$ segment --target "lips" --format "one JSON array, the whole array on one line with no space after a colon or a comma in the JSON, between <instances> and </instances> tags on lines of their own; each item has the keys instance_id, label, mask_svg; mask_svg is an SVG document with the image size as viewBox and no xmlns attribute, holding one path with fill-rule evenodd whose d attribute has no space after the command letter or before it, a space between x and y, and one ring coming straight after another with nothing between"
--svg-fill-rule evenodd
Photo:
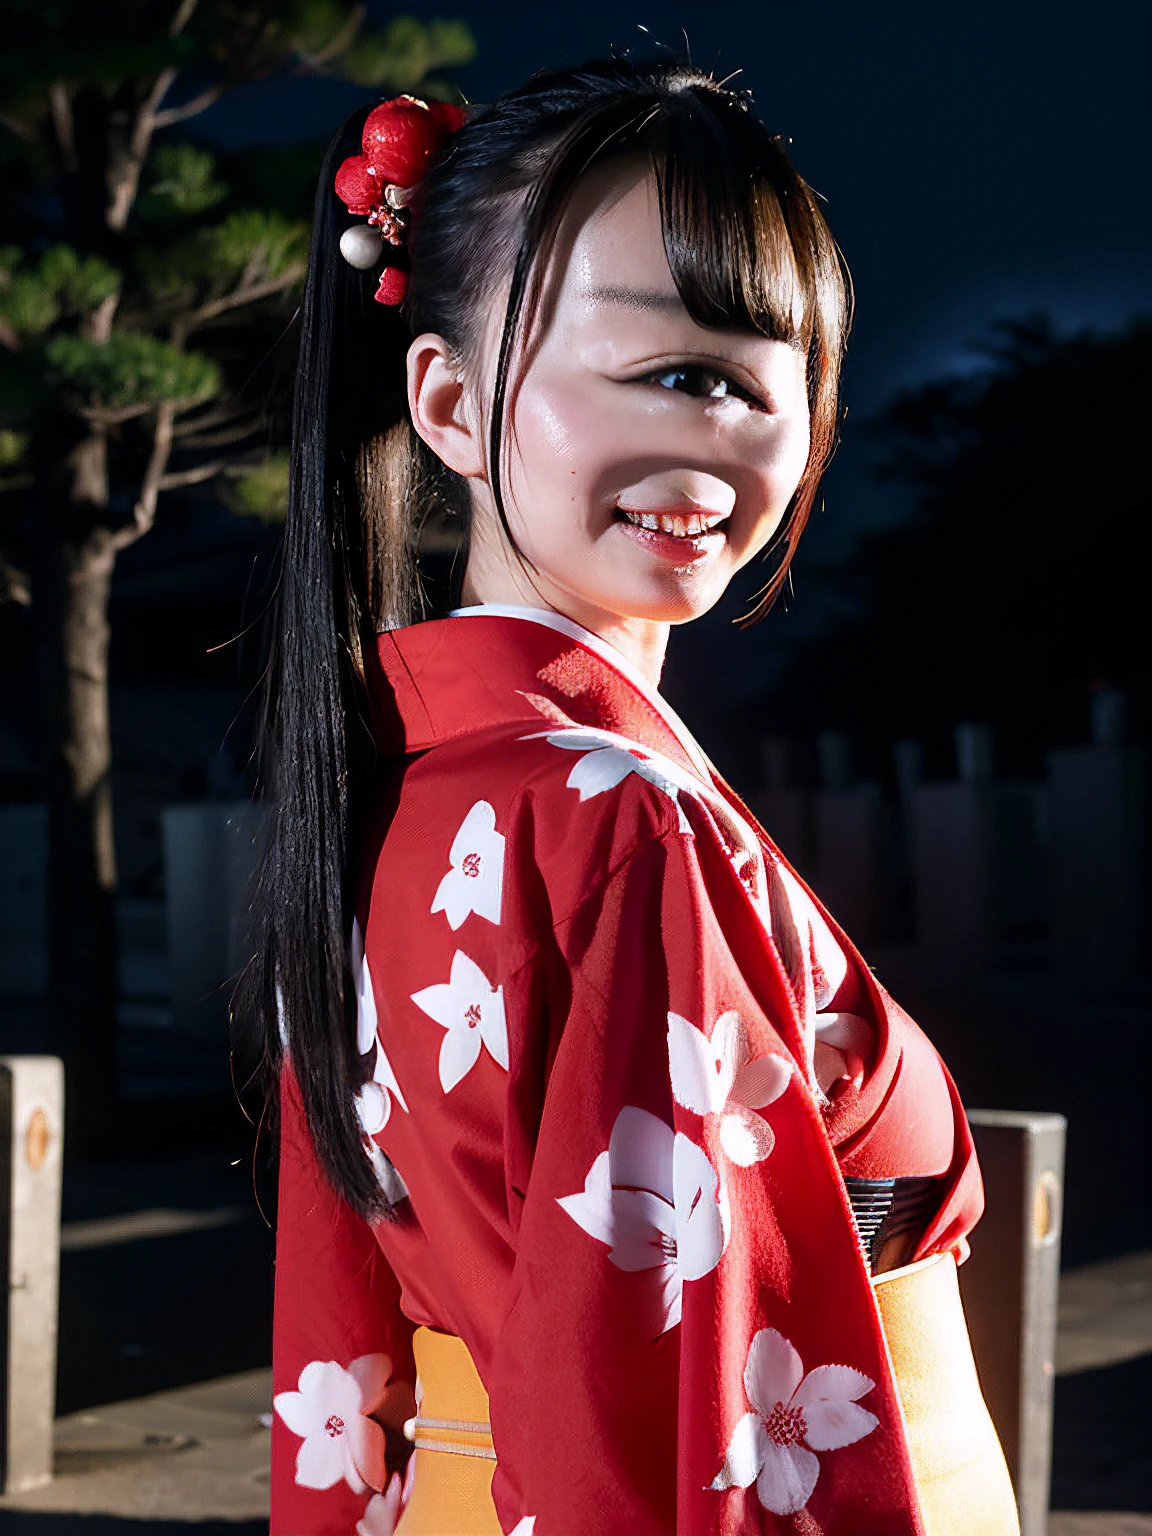
<instances>
[{"instance_id":1,"label":"lips","mask_svg":"<svg viewBox=\"0 0 1152 1536\"><path fill-rule=\"evenodd\" d=\"M693 538L713 532L721 524L726 521L729 514L716 512L665 512L632 510L620 507L616 509L625 521L636 527L680 538Z\"/></svg>"}]
</instances>

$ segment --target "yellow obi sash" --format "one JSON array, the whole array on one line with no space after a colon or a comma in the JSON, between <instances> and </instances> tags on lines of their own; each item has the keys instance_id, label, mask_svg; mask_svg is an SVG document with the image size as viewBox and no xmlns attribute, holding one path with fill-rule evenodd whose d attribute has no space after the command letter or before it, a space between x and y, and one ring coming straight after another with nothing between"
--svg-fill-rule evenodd
<instances>
[{"instance_id":1,"label":"yellow obi sash","mask_svg":"<svg viewBox=\"0 0 1152 1536\"><path fill-rule=\"evenodd\" d=\"M905 1418L907 1438L927 1536L1020 1536L1016 1508L1007 1467L979 1386L967 1332L953 1255L944 1253L873 1278L873 1286ZM421 1397L416 1417L405 1426L405 1434L414 1441L416 1462L412 1495L397 1527L397 1536L501 1536L490 1490L496 1460L490 1430L488 1397L466 1346L456 1337L419 1327L413 1341Z\"/></svg>"},{"instance_id":2,"label":"yellow obi sash","mask_svg":"<svg viewBox=\"0 0 1152 1536\"><path fill-rule=\"evenodd\" d=\"M927 1536L1019 1536L1017 1511L1007 1466L979 1386L960 1295L955 1258L948 1252L873 1277L872 1282L905 1419L907 1438Z\"/></svg>"},{"instance_id":3,"label":"yellow obi sash","mask_svg":"<svg viewBox=\"0 0 1152 1536\"><path fill-rule=\"evenodd\" d=\"M418 1384L418 1414L405 1425L405 1434L414 1444L415 1469L411 1496L396 1528L396 1536L502 1536L491 1494L495 1457L489 1420L489 1399L466 1345L457 1337L420 1326L412 1337Z\"/></svg>"}]
</instances>

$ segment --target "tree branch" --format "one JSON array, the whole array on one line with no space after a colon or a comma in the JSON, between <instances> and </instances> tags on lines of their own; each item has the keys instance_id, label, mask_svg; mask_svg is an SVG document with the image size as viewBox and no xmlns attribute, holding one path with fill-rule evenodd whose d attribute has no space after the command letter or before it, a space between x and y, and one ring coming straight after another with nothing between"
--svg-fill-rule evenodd
<instances>
[{"instance_id":1,"label":"tree branch","mask_svg":"<svg viewBox=\"0 0 1152 1536\"><path fill-rule=\"evenodd\" d=\"M183 451L197 451L227 447L251 438L258 429L259 421L249 420L236 427L215 432L208 432L186 435L179 445Z\"/></svg>"},{"instance_id":2,"label":"tree branch","mask_svg":"<svg viewBox=\"0 0 1152 1536\"><path fill-rule=\"evenodd\" d=\"M29 143L33 143L37 140L34 128L29 124L23 122L9 113L0 111L0 123L17 137Z\"/></svg>"},{"instance_id":3,"label":"tree branch","mask_svg":"<svg viewBox=\"0 0 1152 1536\"><path fill-rule=\"evenodd\" d=\"M211 428L222 426L228 426L237 421L245 414L245 410L234 406L224 406L216 403L198 415L187 415L174 426L174 439L178 441Z\"/></svg>"},{"instance_id":4,"label":"tree branch","mask_svg":"<svg viewBox=\"0 0 1152 1536\"><path fill-rule=\"evenodd\" d=\"M301 54L301 61L308 69L315 69L329 62L343 53L349 48L363 26L367 9L362 3L353 6L345 22L330 42L314 54Z\"/></svg>"},{"instance_id":5,"label":"tree branch","mask_svg":"<svg viewBox=\"0 0 1152 1536\"><path fill-rule=\"evenodd\" d=\"M76 148L71 95L64 81L59 79L49 85L48 98L50 111L64 169L70 173L78 171L79 163Z\"/></svg>"},{"instance_id":6,"label":"tree branch","mask_svg":"<svg viewBox=\"0 0 1152 1536\"><path fill-rule=\"evenodd\" d=\"M112 548L117 553L130 545L149 531L154 523L158 496L172 448L172 434L177 405L176 401L163 401L156 408L152 450L141 484L140 495L134 507L132 521L112 536Z\"/></svg>"},{"instance_id":7,"label":"tree branch","mask_svg":"<svg viewBox=\"0 0 1152 1536\"><path fill-rule=\"evenodd\" d=\"M169 35L174 37L179 35L185 28L191 19L197 8L199 0L181 0L169 28Z\"/></svg>"},{"instance_id":8,"label":"tree branch","mask_svg":"<svg viewBox=\"0 0 1152 1536\"><path fill-rule=\"evenodd\" d=\"M113 426L148 415L156 406L151 402L144 402L120 407L86 406L80 408L79 414L93 426L105 427Z\"/></svg>"},{"instance_id":9,"label":"tree branch","mask_svg":"<svg viewBox=\"0 0 1152 1536\"><path fill-rule=\"evenodd\" d=\"M159 129L169 127L183 122L200 114L222 97L227 88L223 83L205 89L182 105L158 111L153 115L153 129Z\"/></svg>"},{"instance_id":10,"label":"tree branch","mask_svg":"<svg viewBox=\"0 0 1152 1536\"><path fill-rule=\"evenodd\" d=\"M99 344L106 344L111 338L113 322L120 302L120 293L118 289L102 300L95 310L83 320L80 331L89 339Z\"/></svg>"},{"instance_id":11,"label":"tree branch","mask_svg":"<svg viewBox=\"0 0 1152 1536\"><path fill-rule=\"evenodd\" d=\"M119 232L124 230L138 191L140 177L156 125L157 113L161 102L177 76L175 66L168 66L158 74L151 88L139 106L126 144L113 141L110 148L106 178L109 197L105 218L108 229Z\"/></svg>"},{"instance_id":12,"label":"tree branch","mask_svg":"<svg viewBox=\"0 0 1152 1536\"><path fill-rule=\"evenodd\" d=\"M253 303L286 290L299 280L305 269L301 264L274 278L244 286L218 299L210 301L191 313L181 324L180 328L182 336L187 336L209 321L228 311Z\"/></svg>"},{"instance_id":13,"label":"tree branch","mask_svg":"<svg viewBox=\"0 0 1152 1536\"><path fill-rule=\"evenodd\" d=\"M223 472L227 464L228 460L217 460L186 470L166 473L161 476L158 489L164 491L200 484L217 477Z\"/></svg>"},{"instance_id":14,"label":"tree branch","mask_svg":"<svg viewBox=\"0 0 1152 1536\"><path fill-rule=\"evenodd\" d=\"M32 599L31 583L27 573L12 565L0 555L0 603L8 601L24 607L31 607Z\"/></svg>"}]
</instances>

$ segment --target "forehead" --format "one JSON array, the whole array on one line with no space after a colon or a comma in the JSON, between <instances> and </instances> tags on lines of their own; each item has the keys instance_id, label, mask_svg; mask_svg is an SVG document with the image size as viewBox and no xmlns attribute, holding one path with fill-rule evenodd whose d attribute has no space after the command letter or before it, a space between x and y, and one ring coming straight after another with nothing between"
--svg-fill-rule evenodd
<instances>
[{"instance_id":1,"label":"forehead","mask_svg":"<svg viewBox=\"0 0 1152 1536\"><path fill-rule=\"evenodd\" d=\"M605 305L650 314L688 318L676 290L664 247L657 186L650 159L639 155L618 158L593 168L576 186L559 225L548 281L560 306L600 307Z\"/></svg>"}]
</instances>

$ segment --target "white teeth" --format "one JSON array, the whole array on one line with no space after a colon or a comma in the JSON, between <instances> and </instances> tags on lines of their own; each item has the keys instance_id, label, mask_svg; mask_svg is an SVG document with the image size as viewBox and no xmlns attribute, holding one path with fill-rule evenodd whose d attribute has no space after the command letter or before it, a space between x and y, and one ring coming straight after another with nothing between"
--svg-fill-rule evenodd
<instances>
[{"instance_id":1,"label":"white teeth","mask_svg":"<svg viewBox=\"0 0 1152 1536\"><path fill-rule=\"evenodd\" d=\"M707 533L726 520L725 514L658 514L641 512L620 508L624 516L633 525L652 531L660 531L679 537L692 537Z\"/></svg>"}]
</instances>

